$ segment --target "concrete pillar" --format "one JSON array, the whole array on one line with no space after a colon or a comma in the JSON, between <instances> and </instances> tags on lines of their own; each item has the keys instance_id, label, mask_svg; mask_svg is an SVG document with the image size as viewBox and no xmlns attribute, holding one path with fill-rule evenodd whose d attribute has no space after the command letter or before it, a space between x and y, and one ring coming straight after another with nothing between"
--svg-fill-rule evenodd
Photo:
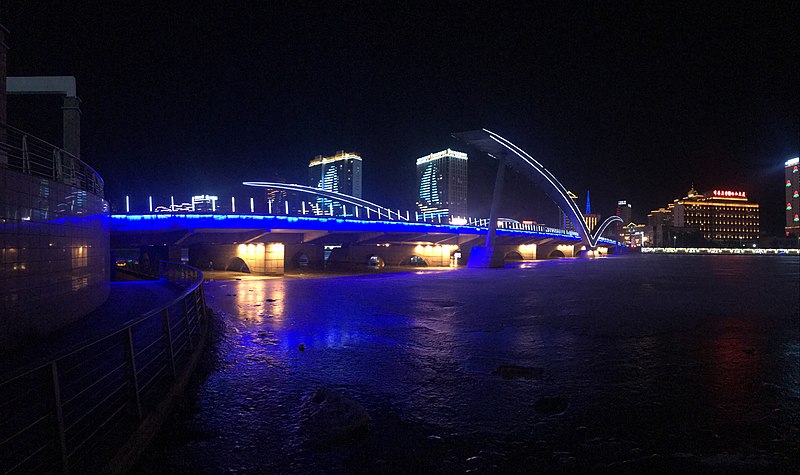
<instances>
[{"instance_id":1,"label":"concrete pillar","mask_svg":"<svg viewBox=\"0 0 800 475\"><path fill-rule=\"evenodd\" d=\"M63 144L64 150L80 159L80 99L75 96L66 96L64 100L63 113Z\"/></svg>"},{"instance_id":2,"label":"concrete pillar","mask_svg":"<svg viewBox=\"0 0 800 475\"><path fill-rule=\"evenodd\" d=\"M489 218L488 230L484 246L475 246L471 248L467 266L472 267L484 268L489 267L495 268L504 266L504 254L495 248L495 243L499 204L502 193L505 167L505 156L501 155L497 157L498 161L498 167Z\"/></svg>"},{"instance_id":3,"label":"concrete pillar","mask_svg":"<svg viewBox=\"0 0 800 475\"><path fill-rule=\"evenodd\" d=\"M493 196L489 218L489 229L487 234L485 246L490 249L494 246L497 224L499 203L501 198L504 180L505 162L505 155L500 155L498 158L498 168L493 192Z\"/></svg>"}]
</instances>

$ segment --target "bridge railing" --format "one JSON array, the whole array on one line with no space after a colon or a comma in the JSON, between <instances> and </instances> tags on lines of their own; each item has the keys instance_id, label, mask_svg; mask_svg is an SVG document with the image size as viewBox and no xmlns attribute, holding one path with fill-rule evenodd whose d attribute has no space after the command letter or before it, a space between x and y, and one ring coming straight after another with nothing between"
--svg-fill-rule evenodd
<instances>
[{"instance_id":1,"label":"bridge railing","mask_svg":"<svg viewBox=\"0 0 800 475\"><path fill-rule=\"evenodd\" d=\"M104 182L97 172L78 158L66 151L41 139L6 124L0 123L0 167L8 168L29 175L46 178L61 183L75 187L103 198L104 188Z\"/></svg>"},{"instance_id":2,"label":"bridge railing","mask_svg":"<svg viewBox=\"0 0 800 475\"><path fill-rule=\"evenodd\" d=\"M98 472L111 451L120 447L142 419L151 413L167 392L173 382L187 365L194 347L198 343L207 318L202 286L203 276L199 270L182 264L162 262L162 277L183 289L178 297L149 311L113 333L86 343L64 355L0 383L0 473L81 472Z\"/></svg>"}]
</instances>

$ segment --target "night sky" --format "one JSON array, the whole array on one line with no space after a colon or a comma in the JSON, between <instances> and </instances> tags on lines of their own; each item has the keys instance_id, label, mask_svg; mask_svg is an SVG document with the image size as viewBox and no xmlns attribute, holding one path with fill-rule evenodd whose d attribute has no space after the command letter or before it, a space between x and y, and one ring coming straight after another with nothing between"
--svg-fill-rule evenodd
<instances>
[{"instance_id":1,"label":"night sky","mask_svg":"<svg viewBox=\"0 0 800 475\"><path fill-rule=\"evenodd\" d=\"M147 194L166 205L171 193L184 202L193 194L255 196L241 181L269 181L278 178L306 184L308 160L343 149L364 156L364 198L393 207L411 208L416 197L415 158L449 147L470 153L470 212L476 216L487 215L496 164L453 138L450 133L484 127L504 135L532 154L583 200L590 189L594 212L613 214L618 198L632 202L636 219L684 194L693 182L700 191L718 188L744 191L762 206L762 229L770 235L783 234L782 164L799 150L798 2L724 2L665 6L572 4L567 7L545 7L505 2L358 3L322 2L118 2L13 0L1 2L2 23L9 29L8 75L75 75L82 104L82 157L105 178L107 199L120 210L128 193L139 211L146 210ZM60 100L53 97L9 97L9 123L60 145ZM502 214L555 224L557 208L519 174L508 173Z\"/></svg>"}]
</instances>

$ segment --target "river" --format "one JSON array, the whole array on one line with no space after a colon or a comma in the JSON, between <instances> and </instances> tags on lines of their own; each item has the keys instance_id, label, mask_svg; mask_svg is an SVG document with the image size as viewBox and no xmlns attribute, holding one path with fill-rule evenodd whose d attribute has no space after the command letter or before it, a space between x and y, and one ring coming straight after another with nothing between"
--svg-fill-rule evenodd
<instances>
[{"instance_id":1,"label":"river","mask_svg":"<svg viewBox=\"0 0 800 475\"><path fill-rule=\"evenodd\" d=\"M653 470L742 472L797 471L800 409L800 261L797 257L636 255L591 259L567 259L521 263L504 269L436 269L370 275L218 281L206 284L207 301L220 319L215 344L202 379L191 391L189 409L168 429L139 468L143 472L157 468L182 473L392 473L649 471ZM303 427L302 402L323 386L361 403L371 417L367 433L347 440L321 443L310 439ZM496 371L505 364L521 367L511 375Z\"/></svg>"}]
</instances>

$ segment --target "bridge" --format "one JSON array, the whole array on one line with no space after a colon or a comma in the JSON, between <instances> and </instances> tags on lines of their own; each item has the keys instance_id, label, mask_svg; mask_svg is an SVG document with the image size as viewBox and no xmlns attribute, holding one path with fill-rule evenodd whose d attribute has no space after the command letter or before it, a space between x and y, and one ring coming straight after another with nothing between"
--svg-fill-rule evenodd
<instances>
[{"instance_id":1,"label":"bridge","mask_svg":"<svg viewBox=\"0 0 800 475\"><path fill-rule=\"evenodd\" d=\"M329 208L330 216L309 216L305 205L298 216L276 214L177 214L111 215L112 248L140 248L140 263L155 266L158 261L188 259L189 264L203 269L240 270L269 274L282 274L287 267L351 267L397 265L500 267L508 260L538 259L609 253L616 243L601 236L608 226L622 218L611 216L593 230L588 229L584 217L564 186L545 167L526 152L506 139L486 129L453 135L499 161L489 220L462 223L428 223L415 212L413 222L410 212L402 213L356 197L302 185L266 182L243 182L247 186L307 194L338 203L341 216L334 216L334 205ZM576 231L568 231L534 224L528 225L498 218L497 210L506 166L510 166L530 177L575 223ZM325 214L326 209L314 211Z\"/></svg>"},{"instance_id":2,"label":"bridge","mask_svg":"<svg viewBox=\"0 0 800 475\"><path fill-rule=\"evenodd\" d=\"M182 254L190 264L201 268L223 270L245 270L256 273L281 274L287 269L303 267L352 269L358 267L392 265L460 266L465 264L472 248L482 243L489 231L488 227L385 220L372 220L327 216L297 216L249 214L184 214L111 215L111 239L113 249L135 248L140 250L140 263L155 266L159 260L181 260ZM511 226L496 229L496 246L504 260L522 260L580 256L589 251L577 233L536 225ZM612 252L615 242L601 237L601 244L594 252L601 254Z\"/></svg>"}]
</instances>

